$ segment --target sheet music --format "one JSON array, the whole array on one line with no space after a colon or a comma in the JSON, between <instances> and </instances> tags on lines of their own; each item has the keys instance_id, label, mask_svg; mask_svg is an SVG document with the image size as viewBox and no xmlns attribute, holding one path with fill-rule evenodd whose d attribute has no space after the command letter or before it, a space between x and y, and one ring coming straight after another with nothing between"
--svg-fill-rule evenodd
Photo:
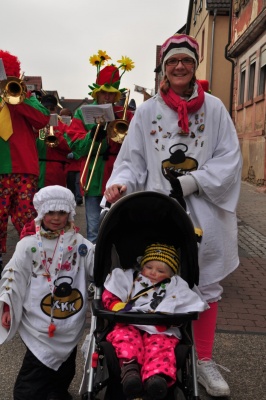
<instances>
[{"instance_id":1,"label":"sheet music","mask_svg":"<svg viewBox=\"0 0 266 400\"><path fill-rule=\"evenodd\" d=\"M56 114L50 114L50 118L49 125L52 126L58 126L58 115Z\"/></svg>"},{"instance_id":2,"label":"sheet music","mask_svg":"<svg viewBox=\"0 0 266 400\"><path fill-rule=\"evenodd\" d=\"M3 62L2 58L0 58L0 81L4 80L8 79L7 78Z\"/></svg>"},{"instance_id":3,"label":"sheet music","mask_svg":"<svg viewBox=\"0 0 266 400\"><path fill-rule=\"evenodd\" d=\"M66 115L62 116L61 115L62 122L68 125L70 125L71 121L71 117L69 116L64 116Z\"/></svg>"},{"instance_id":4,"label":"sheet music","mask_svg":"<svg viewBox=\"0 0 266 400\"><path fill-rule=\"evenodd\" d=\"M84 105L80 107L84 120L85 124L94 124L103 123L115 120L115 117L112 104L95 105L93 104L91 105Z\"/></svg>"}]
</instances>

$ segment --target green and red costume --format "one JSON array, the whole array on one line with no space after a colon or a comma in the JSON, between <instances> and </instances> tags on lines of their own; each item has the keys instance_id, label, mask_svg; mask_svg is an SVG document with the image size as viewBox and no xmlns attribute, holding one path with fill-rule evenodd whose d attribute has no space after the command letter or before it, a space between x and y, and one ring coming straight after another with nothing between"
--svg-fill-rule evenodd
<instances>
[{"instance_id":1,"label":"green and red costume","mask_svg":"<svg viewBox=\"0 0 266 400\"><path fill-rule=\"evenodd\" d=\"M43 128L49 121L49 111L33 96L28 93L26 97L20 104L14 105L6 103L3 107L8 107L13 134L6 141L0 136L0 240L0 252L6 252L6 242L8 218L11 215L11 220L19 234L25 223L35 218L36 213L32 203L33 196L37 190L37 183L39 172L38 156L36 144L36 139L39 129ZM0 105L4 101L0 96Z\"/></svg>"},{"instance_id":2,"label":"green and red costume","mask_svg":"<svg viewBox=\"0 0 266 400\"><path fill-rule=\"evenodd\" d=\"M102 146L100 152L94 171L89 189L85 196L102 196L104 192L107 181L111 174L115 160L122 145L108 138L102 140ZM65 137L74 154L75 159L81 158L81 173L83 171L88 154L90 150L93 138L90 132L92 128L96 124L85 124L81 110L79 108L75 114L70 126L67 129ZM99 144L99 142L95 141L88 168L87 180L89 178ZM122 119L124 109L120 106L113 106L114 112L117 119ZM127 121L130 122L134 115L129 111L127 111L126 116Z\"/></svg>"},{"instance_id":3,"label":"green and red costume","mask_svg":"<svg viewBox=\"0 0 266 400\"><path fill-rule=\"evenodd\" d=\"M66 187L67 167L70 162L67 158L67 156L71 151L63 135L66 130L68 126L62 122L63 121L58 120L58 125L54 127L54 134L58 140L58 145L55 147L50 147L46 144L44 140L37 139L37 146L39 158L39 163L40 171L38 183L38 188L41 188L52 185L58 185Z\"/></svg>"}]
</instances>

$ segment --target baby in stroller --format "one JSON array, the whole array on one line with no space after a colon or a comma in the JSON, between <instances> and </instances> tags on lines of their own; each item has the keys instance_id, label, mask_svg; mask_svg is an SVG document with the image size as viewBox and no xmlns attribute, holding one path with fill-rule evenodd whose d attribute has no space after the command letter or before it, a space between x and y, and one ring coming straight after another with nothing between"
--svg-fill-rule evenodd
<instances>
[{"instance_id":1,"label":"baby in stroller","mask_svg":"<svg viewBox=\"0 0 266 400\"><path fill-rule=\"evenodd\" d=\"M185 400L198 399L196 360L192 331L192 321L197 319L199 313L205 309L205 305L194 291L199 281L198 256L198 244L200 240L188 215L177 201L161 193L145 191L133 193L121 199L107 211L101 223L95 251L94 268L95 296L91 303L91 320L90 331L84 343L85 366L80 391L83 400L122 400L136 398L154 399L159 398ZM117 338L120 329L129 331L133 346L127 346L117 353L115 348L106 338L114 342L118 339L122 343L126 338L124 334ZM154 262L163 262L159 278L148 274L148 266ZM160 370L158 370L156 359L160 354ZM153 346L144 346L143 339L150 342ZM163 350L166 352L166 360L161 362ZM157 376L147 384L148 380L153 375ZM165 282L154 283L154 279L160 281L166 279ZM173 348L177 362L172 358ZM160 389L153 393L159 382ZM152 348L151 356L146 350ZM153 364L149 363L149 359L154 359ZM159 349L155 343L158 339ZM136 395L142 391L144 395ZM151 394L147 394L148 387ZM146 293L140 292L143 288ZM136 337L139 341L136 346Z\"/></svg>"},{"instance_id":2,"label":"baby in stroller","mask_svg":"<svg viewBox=\"0 0 266 400\"><path fill-rule=\"evenodd\" d=\"M133 268L124 270L120 268L113 269L106 279L102 296L102 301L105 309L118 312L133 311L147 313L180 313L199 312L204 310L206 306L196 292L190 289L186 281L179 276L179 254L174 245L156 242L147 246L142 257L138 260L140 267L139 271ZM106 340L111 343L114 348L120 365L123 391L127 398L136 398L146 392L151 399L163 399L167 394L168 388L175 383L177 371L175 349L181 338L181 333L178 326L146 325L116 323L113 329L108 333Z\"/></svg>"}]
</instances>

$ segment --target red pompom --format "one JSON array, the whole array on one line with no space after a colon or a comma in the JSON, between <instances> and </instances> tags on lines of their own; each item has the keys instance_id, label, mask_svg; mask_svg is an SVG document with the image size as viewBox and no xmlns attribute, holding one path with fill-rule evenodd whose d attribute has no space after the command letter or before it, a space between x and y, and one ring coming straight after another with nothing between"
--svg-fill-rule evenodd
<instances>
[{"instance_id":1,"label":"red pompom","mask_svg":"<svg viewBox=\"0 0 266 400\"><path fill-rule=\"evenodd\" d=\"M202 87L205 92L209 92L209 84L208 80L199 80L199 84L200 83Z\"/></svg>"},{"instance_id":2,"label":"red pompom","mask_svg":"<svg viewBox=\"0 0 266 400\"><path fill-rule=\"evenodd\" d=\"M55 330L56 332L56 326L52 323L50 323L48 330L49 337L53 337L54 335Z\"/></svg>"},{"instance_id":3,"label":"red pompom","mask_svg":"<svg viewBox=\"0 0 266 400\"><path fill-rule=\"evenodd\" d=\"M18 78L20 77L20 62L17 57L4 50L0 50L0 58L2 59L7 77L10 76L14 76Z\"/></svg>"}]
</instances>

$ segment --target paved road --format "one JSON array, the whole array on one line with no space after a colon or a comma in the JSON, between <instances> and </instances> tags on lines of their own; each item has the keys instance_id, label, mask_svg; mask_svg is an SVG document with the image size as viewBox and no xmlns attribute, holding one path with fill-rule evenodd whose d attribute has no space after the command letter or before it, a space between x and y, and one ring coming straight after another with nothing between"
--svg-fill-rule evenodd
<instances>
[{"instance_id":1,"label":"paved road","mask_svg":"<svg viewBox=\"0 0 266 400\"><path fill-rule=\"evenodd\" d=\"M237 212L239 220L239 244L240 264L238 269L223 281L224 291L223 300L220 304L214 352L214 357L217 363L227 367L231 372L223 372L231 388L231 400L266 400L265 374L266 334L266 219L266 194L243 181L240 199ZM12 388L24 354L24 347L19 338L15 337L13 341L0 347L0 400L12 400ZM71 387L71 392L75 400L80 400L78 393L83 369L83 360L80 352L77 364L77 373ZM17 241L17 236L11 225L9 229L8 252L4 259L5 263L12 253ZM81 227L81 233L85 235L84 205L77 208L76 223ZM200 387L201 400L209 400L212 398Z\"/></svg>"}]
</instances>

